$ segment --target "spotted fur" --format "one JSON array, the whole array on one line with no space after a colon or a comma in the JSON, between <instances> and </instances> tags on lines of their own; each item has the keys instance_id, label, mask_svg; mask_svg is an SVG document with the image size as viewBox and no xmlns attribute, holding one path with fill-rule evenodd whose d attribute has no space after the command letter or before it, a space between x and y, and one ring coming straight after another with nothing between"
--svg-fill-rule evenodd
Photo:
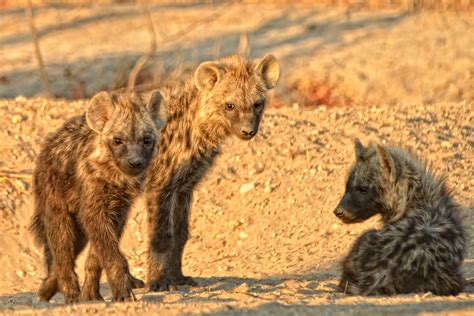
<instances>
[{"instance_id":1,"label":"spotted fur","mask_svg":"<svg viewBox=\"0 0 474 316\"><path fill-rule=\"evenodd\" d=\"M359 237L343 262L343 269L339 290L346 293L364 295L391 295L395 294L431 292L438 295L456 295L463 290L463 277L460 269L467 252L467 238L460 214L460 206L454 202L451 191L447 188L444 177L437 175L411 153L400 148L377 145L364 146L356 139L356 163L351 169L346 186L346 191L335 211L336 216L346 223L360 222L378 213L382 216L384 227L379 230L369 230Z\"/></svg>"},{"instance_id":2,"label":"spotted fur","mask_svg":"<svg viewBox=\"0 0 474 316\"><path fill-rule=\"evenodd\" d=\"M155 92L148 102L142 95L115 94L111 95L102 91L92 99L85 114L72 118L54 133L48 136L36 163L33 182L34 186L35 210L30 228L37 241L44 249L47 274L40 287L38 293L40 300L47 301L59 290L64 296L67 303L83 300L102 299L99 292L99 284L102 267L105 268L114 299L121 300L130 298L132 286L144 286L143 282L132 277L129 272L127 260L120 251L119 242L132 199L142 191L146 167L155 153L155 144L159 137L159 131L163 124L160 118L160 105L162 98L160 92ZM86 263L86 280L81 294L75 269L75 260L88 241L92 244Z\"/></svg>"},{"instance_id":3,"label":"spotted fur","mask_svg":"<svg viewBox=\"0 0 474 316\"><path fill-rule=\"evenodd\" d=\"M172 91L164 92L169 112L167 125L162 129L158 155L152 166L146 186L147 205L149 212L150 253L149 266L148 289L153 291L175 289L178 284L195 284L194 280L182 274L182 256L184 247L188 237L188 222L193 190L212 165L220 150L220 145L229 135L233 134L244 140L250 139L257 133L267 98L267 91L275 86L279 77L279 64L271 54L258 61L250 61L234 56L215 61L202 63L195 72L194 76L183 88Z\"/></svg>"}]
</instances>

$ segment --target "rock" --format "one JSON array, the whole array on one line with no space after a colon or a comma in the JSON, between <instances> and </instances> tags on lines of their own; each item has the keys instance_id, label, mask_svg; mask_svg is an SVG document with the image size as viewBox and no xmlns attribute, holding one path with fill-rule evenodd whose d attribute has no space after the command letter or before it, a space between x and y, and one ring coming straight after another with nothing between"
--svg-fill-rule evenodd
<instances>
[{"instance_id":1,"label":"rock","mask_svg":"<svg viewBox=\"0 0 474 316\"><path fill-rule=\"evenodd\" d=\"M239 233L239 238L243 239L247 239L248 238L248 234L246 232L242 231Z\"/></svg>"},{"instance_id":2,"label":"rock","mask_svg":"<svg viewBox=\"0 0 474 316\"><path fill-rule=\"evenodd\" d=\"M249 291L249 285L246 283L242 283L242 284L235 288L234 291L240 293L245 293Z\"/></svg>"},{"instance_id":3,"label":"rock","mask_svg":"<svg viewBox=\"0 0 474 316\"><path fill-rule=\"evenodd\" d=\"M240 188L240 192L241 194L245 194L250 191L254 189L255 187L255 182L253 181L242 185Z\"/></svg>"},{"instance_id":4,"label":"rock","mask_svg":"<svg viewBox=\"0 0 474 316\"><path fill-rule=\"evenodd\" d=\"M26 276L26 272L22 270L17 270L16 273L20 278L22 278Z\"/></svg>"}]
</instances>

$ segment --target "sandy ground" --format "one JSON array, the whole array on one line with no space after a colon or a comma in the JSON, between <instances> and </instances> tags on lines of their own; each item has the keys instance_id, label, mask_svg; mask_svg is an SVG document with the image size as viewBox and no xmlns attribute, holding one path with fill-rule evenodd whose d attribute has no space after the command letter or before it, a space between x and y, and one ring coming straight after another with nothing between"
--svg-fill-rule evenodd
<instances>
[{"instance_id":1,"label":"sandy ground","mask_svg":"<svg viewBox=\"0 0 474 316\"><path fill-rule=\"evenodd\" d=\"M181 287L179 291L166 293L147 293L137 290L138 302L121 304L95 303L61 307L62 295L56 295L51 304L38 303L34 293L44 273L40 254L25 229L32 211L30 170L34 167L33 159L45 134L59 126L65 117L83 111L86 103L17 98L17 101L0 101L2 144L0 150L0 208L0 242L2 266L0 274L0 305L3 312L62 314L66 311L73 313L115 313L140 314L144 312L240 314L296 314L363 312L442 312L474 310L474 286L468 286L466 292L456 297L436 297L430 294L371 298L343 295L334 292L339 272L339 262L357 236L366 229L379 225L376 217L364 224L344 225L331 214L343 192L346 173L354 158L352 139L357 136L366 142L372 140L409 146L432 163L434 168L447 175L459 203L472 207L474 186L473 170L474 164L472 127L474 122L473 102L414 105L359 107L305 110L288 107L267 110L259 136L247 143L231 137L225 145L215 167L196 192L191 220L191 236L184 255L184 272L197 277L200 287ZM129 259L132 272L144 279L146 272L146 215L139 200L130 217L122 246ZM474 260L472 256L474 245L474 214L466 212L466 223L471 233L470 254L464 266L466 278L472 283L474 276ZM111 300L105 280L103 278L106 299ZM78 273L82 275L83 257L78 263ZM6 170L16 173L5 177Z\"/></svg>"},{"instance_id":2,"label":"sandy ground","mask_svg":"<svg viewBox=\"0 0 474 316\"><path fill-rule=\"evenodd\" d=\"M199 287L180 287L178 291L166 293L146 293L136 290L138 302L113 304L104 278L102 290L107 302L64 306L62 296L57 294L50 304L39 303L34 294L44 274L40 250L35 247L26 228L32 213L31 178L35 158L46 134L59 127L66 118L84 111L85 101L47 100L33 97L41 92L23 8L0 9L0 98L15 98L0 101L0 264L0 314L122 314L139 315L144 313L233 315L242 314L275 315L324 314L413 314L417 313L470 314L474 313L474 215L466 210L466 224L470 230L470 252L463 268L469 283L465 292L456 297L437 297L430 294L366 298L335 293L340 261L356 237L365 230L379 225L377 217L362 224L344 225L331 214L343 192L346 173L353 160L353 138L407 145L431 162L434 168L446 174L458 202L473 208L474 176L474 38L472 13L457 13L385 11L357 11L348 15L345 10L293 5L236 5L169 4L150 6L158 37L159 49L141 80L163 79L176 66L193 66L201 61L233 53L248 39L247 52L255 58L271 52L281 60L283 76L257 137L249 143L229 138L215 167L196 192L191 219L191 237L185 251L184 271L198 279ZM148 48L148 36L140 7L127 5L103 6L70 6L58 4L36 10L38 29L51 85L55 95L68 98L85 98L102 89L113 89L123 84L132 65ZM144 279L146 273L146 215L139 199L129 219L122 245L134 274ZM336 107L305 107L320 103L351 105ZM82 278L84 256L79 259L77 270ZM173 34L187 28L189 32L175 39ZM213 20L203 23L211 15Z\"/></svg>"}]
</instances>

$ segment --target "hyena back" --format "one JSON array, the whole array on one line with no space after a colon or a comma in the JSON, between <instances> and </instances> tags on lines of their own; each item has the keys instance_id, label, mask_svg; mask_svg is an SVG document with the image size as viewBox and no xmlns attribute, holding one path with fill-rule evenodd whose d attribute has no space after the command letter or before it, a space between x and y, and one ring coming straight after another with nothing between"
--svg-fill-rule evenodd
<instances>
[{"instance_id":1,"label":"hyena back","mask_svg":"<svg viewBox=\"0 0 474 316\"><path fill-rule=\"evenodd\" d=\"M162 131L158 154L152 165L146 187L147 204L149 213L150 251L149 266L148 289L154 291L176 289L177 285L196 283L182 274L182 256L184 247L188 237L188 220L193 190L211 166L219 150L220 145L226 137L233 134L244 140L249 140L257 133L267 100L267 91L275 86L279 78L279 66L277 60L270 54L259 61L250 61L234 56L215 61L202 63L196 70L193 78L177 93L171 93L166 97L168 108L168 121Z\"/></svg>"},{"instance_id":2,"label":"hyena back","mask_svg":"<svg viewBox=\"0 0 474 316\"><path fill-rule=\"evenodd\" d=\"M353 223L362 221L380 212L384 225L381 230L369 230L359 237L343 262L343 269L339 290L347 293L367 295L390 295L404 293L420 293L429 291L438 295L455 295L463 290L463 278L460 269L466 253L467 246L466 235L460 215L460 208L453 200L451 192L447 189L444 178L436 175L411 153L396 147L388 147L377 145L364 146L356 139L356 162L350 171L344 195L334 212L344 223Z\"/></svg>"},{"instance_id":3,"label":"hyena back","mask_svg":"<svg viewBox=\"0 0 474 316\"><path fill-rule=\"evenodd\" d=\"M155 92L147 101L143 95L113 94L101 92L92 99L85 114L70 119L58 130L47 138L36 163L33 182L34 186L35 210L30 227L37 241L44 249L47 272L38 292L39 299L47 301L59 290L64 296L67 303L80 300L100 299L99 286L101 270L105 268L114 298L118 300L128 299L132 293L130 287L144 285L141 281L132 277L129 273L127 260L120 251L118 243L126 220L131 201L142 189L145 170L155 153L155 147L162 125L160 107L162 98L160 92ZM86 264L86 280L81 294L75 269L75 259L89 241L91 245Z\"/></svg>"}]
</instances>

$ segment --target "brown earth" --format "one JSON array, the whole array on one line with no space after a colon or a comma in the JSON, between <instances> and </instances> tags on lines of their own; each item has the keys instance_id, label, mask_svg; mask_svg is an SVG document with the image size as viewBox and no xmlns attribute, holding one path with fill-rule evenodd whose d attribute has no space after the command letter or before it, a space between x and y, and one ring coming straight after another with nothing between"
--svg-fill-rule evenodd
<instances>
[{"instance_id":1,"label":"brown earth","mask_svg":"<svg viewBox=\"0 0 474 316\"><path fill-rule=\"evenodd\" d=\"M362 224L344 225L331 214L343 191L346 172L353 160L353 138L358 137L367 142L371 140L409 146L432 163L434 169L446 174L459 202L463 205L472 207L474 186L473 169L474 165L472 128L474 121L473 102L389 106L301 109L287 107L278 109L270 108L265 115L261 130L254 140L247 143L232 137L225 145L215 167L196 192L191 219L191 236L184 257L184 272L197 277L200 287L181 287L178 291L166 293L145 293L137 291L138 303L94 303L62 307L62 295L56 295L51 304L39 303L34 294L44 273L41 256L25 229L32 211L30 172L34 167L33 160L46 133L58 127L66 117L84 110L85 102L50 101L43 99L18 99L0 101L1 123L0 176L0 240L2 267L0 274L0 302L2 311L51 314L76 313L106 313L139 314L143 312L240 314L245 312L261 314L393 312L442 312L474 310L474 287L470 284L464 293L456 297L437 297L430 294L371 298L343 295L334 292L339 272L339 262L357 236L367 228L379 225L376 218ZM130 217L122 246L130 261L132 272L144 279L146 272L146 214L139 201ZM474 279L474 260L471 253L474 248L474 217L472 210L464 215L471 235L469 256L464 267L468 280ZM106 299L111 300L106 283L103 278ZM77 269L82 276L82 257Z\"/></svg>"}]
</instances>

